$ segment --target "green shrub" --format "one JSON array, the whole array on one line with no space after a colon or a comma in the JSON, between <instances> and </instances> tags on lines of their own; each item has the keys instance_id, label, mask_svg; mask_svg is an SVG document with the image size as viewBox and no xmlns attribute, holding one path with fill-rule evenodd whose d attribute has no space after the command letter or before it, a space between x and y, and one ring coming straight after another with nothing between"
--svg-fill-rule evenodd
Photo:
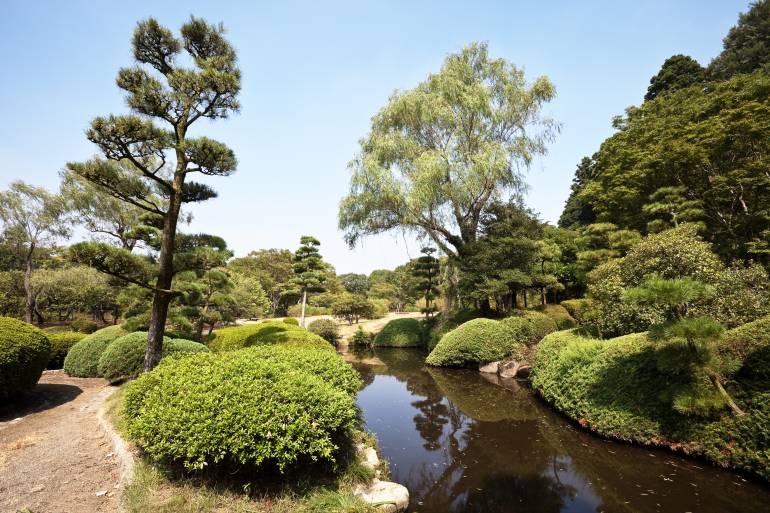
<instances>
[{"instance_id":1,"label":"green shrub","mask_svg":"<svg viewBox=\"0 0 770 513\"><path fill-rule=\"evenodd\" d=\"M566 308L560 305L546 305L540 308L541 311L555 322L558 330L562 330L574 328L577 324L576 320L572 317Z\"/></svg>"},{"instance_id":2,"label":"green shrub","mask_svg":"<svg viewBox=\"0 0 770 513\"><path fill-rule=\"evenodd\" d=\"M100 356L97 369L98 375L114 382L119 379L134 378L140 374L143 370L148 334L144 332L134 332L118 338L111 342ZM182 339L171 339L164 336L162 356L174 353L185 352L195 352L208 351L207 347L199 343Z\"/></svg>"},{"instance_id":3,"label":"green shrub","mask_svg":"<svg viewBox=\"0 0 770 513\"><path fill-rule=\"evenodd\" d=\"M423 345L423 330L419 320L412 318L402 318L389 321L375 337L373 343L374 346L385 347L418 347Z\"/></svg>"},{"instance_id":4,"label":"green shrub","mask_svg":"<svg viewBox=\"0 0 770 513\"><path fill-rule=\"evenodd\" d=\"M717 347L721 358L733 360L731 367L740 375L750 379L761 379L770 385L770 316L768 316L727 331Z\"/></svg>"},{"instance_id":5,"label":"green shrub","mask_svg":"<svg viewBox=\"0 0 770 513\"><path fill-rule=\"evenodd\" d=\"M455 367L478 363L495 361L510 356L520 360L524 358L525 345L513 339L511 332L504 324L494 320L481 318L472 320L461 325L443 336L439 342L425 360L430 365Z\"/></svg>"},{"instance_id":6,"label":"green shrub","mask_svg":"<svg viewBox=\"0 0 770 513\"><path fill-rule=\"evenodd\" d=\"M248 348L243 351L248 351L260 360L288 364L290 368L310 373L333 385L335 389L340 389L351 395L355 396L363 385L360 375L351 365L347 363L335 352L323 351L310 347L278 345L280 346L261 346Z\"/></svg>"},{"instance_id":7,"label":"green shrub","mask_svg":"<svg viewBox=\"0 0 770 513\"><path fill-rule=\"evenodd\" d=\"M209 343L209 348L213 351L218 352L239 349L256 345L278 344L278 343L294 345L311 345L319 348L333 350L332 346L322 338L308 331L296 326L279 321L271 321L262 323L245 325L225 328L215 331L213 339Z\"/></svg>"},{"instance_id":8,"label":"green shrub","mask_svg":"<svg viewBox=\"0 0 770 513\"><path fill-rule=\"evenodd\" d=\"M287 317L283 319L283 323L295 326L299 326L299 320L293 317Z\"/></svg>"},{"instance_id":9,"label":"green shrub","mask_svg":"<svg viewBox=\"0 0 770 513\"><path fill-rule=\"evenodd\" d=\"M4 400L35 386L41 375L48 361L51 350L51 344L45 334L37 328L19 320L7 317L0 317L0 400Z\"/></svg>"},{"instance_id":10,"label":"green shrub","mask_svg":"<svg viewBox=\"0 0 770 513\"><path fill-rule=\"evenodd\" d=\"M94 333L98 329L98 325L94 322L89 320L80 319L76 319L70 323L70 327L73 331L88 334Z\"/></svg>"},{"instance_id":11,"label":"green shrub","mask_svg":"<svg viewBox=\"0 0 770 513\"><path fill-rule=\"evenodd\" d=\"M330 315L331 313L331 308L323 306L316 306L308 304L307 306L306 304L305 315L309 316ZM297 318L301 316L301 305L291 305L287 310L287 315Z\"/></svg>"},{"instance_id":12,"label":"green shrub","mask_svg":"<svg viewBox=\"0 0 770 513\"><path fill-rule=\"evenodd\" d=\"M523 316L531 322L532 326L532 334L531 343L536 343L543 339L545 336L558 330L557 322L547 315L538 311L528 310L523 312Z\"/></svg>"},{"instance_id":13,"label":"green shrub","mask_svg":"<svg viewBox=\"0 0 770 513\"><path fill-rule=\"evenodd\" d=\"M51 351L46 369L62 369L65 357L72 346L87 336L85 333L73 332L58 332L45 334L51 343Z\"/></svg>"},{"instance_id":14,"label":"green shrub","mask_svg":"<svg viewBox=\"0 0 770 513\"><path fill-rule=\"evenodd\" d=\"M335 320L322 318L323 319L318 319L310 323L307 330L317 335L331 343L336 343L339 339L339 328Z\"/></svg>"},{"instance_id":15,"label":"green shrub","mask_svg":"<svg viewBox=\"0 0 770 513\"><path fill-rule=\"evenodd\" d=\"M374 307L371 315L371 319L379 319L384 317L388 314L389 310L388 305L388 300L382 299L370 298L369 300Z\"/></svg>"},{"instance_id":16,"label":"green shrub","mask_svg":"<svg viewBox=\"0 0 770 513\"><path fill-rule=\"evenodd\" d=\"M760 353L766 357L769 348L767 331L770 321L764 319L727 332L721 350L743 360L742 367L724 386L747 414L738 417L727 412L707 418L682 414L674 409L666 391L667 387L683 385L677 379L659 369L661 354L665 356L666 346L653 342L644 334L632 334L608 340L593 339L579 336L576 330L558 332L550 335L541 342L535 355L531 380L533 386L547 402L585 427L606 436L648 445L681 448L690 454L703 456L719 465L742 469L770 479L768 455L770 450L770 382L767 375L753 369L767 369L767 360L757 367L752 366L752 357ZM764 343L754 341L758 338L764 339Z\"/></svg>"},{"instance_id":17,"label":"green shrub","mask_svg":"<svg viewBox=\"0 0 770 513\"><path fill-rule=\"evenodd\" d=\"M122 326L118 325L101 329L85 337L71 347L65 358L63 368L68 375L76 377L98 377L98 367L99 359L103 352L112 341L126 334Z\"/></svg>"},{"instance_id":18,"label":"green shrub","mask_svg":"<svg viewBox=\"0 0 770 513\"><path fill-rule=\"evenodd\" d=\"M373 343L374 335L371 333L365 332L360 325L357 329L351 338L350 343L355 346L369 346Z\"/></svg>"},{"instance_id":19,"label":"green shrub","mask_svg":"<svg viewBox=\"0 0 770 513\"><path fill-rule=\"evenodd\" d=\"M590 299L586 298L579 299L575 299L565 300L560 303L577 322L582 324L584 321L586 312L591 308L592 303Z\"/></svg>"},{"instance_id":20,"label":"green shrub","mask_svg":"<svg viewBox=\"0 0 770 513\"><path fill-rule=\"evenodd\" d=\"M124 410L129 434L153 459L180 463L190 470L219 467L236 468L245 467L268 471L275 468L283 472L303 467L313 462L335 462L340 443L357 423L357 410L352 396L295 364L264 360L258 350L244 350L221 353L201 353L164 359L156 369L141 376L127 387Z\"/></svg>"}]
</instances>

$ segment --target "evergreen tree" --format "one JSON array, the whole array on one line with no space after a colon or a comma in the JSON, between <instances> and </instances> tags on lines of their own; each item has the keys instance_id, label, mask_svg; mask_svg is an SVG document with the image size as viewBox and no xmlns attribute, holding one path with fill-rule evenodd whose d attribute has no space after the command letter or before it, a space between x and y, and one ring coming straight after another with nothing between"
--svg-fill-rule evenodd
<instances>
[{"instance_id":1,"label":"evergreen tree","mask_svg":"<svg viewBox=\"0 0 770 513\"><path fill-rule=\"evenodd\" d=\"M649 101L654 99L665 92L685 88L705 81L705 69L694 59L688 56L678 54L666 59L659 72L650 79L650 84L645 95L644 100Z\"/></svg>"},{"instance_id":2,"label":"evergreen tree","mask_svg":"<svg viewBox=\"0 0 770 513\"><path fill-rule=\"evenodd\" d=\"M710 64L708 68L708 74L711 79L724 80L741 73L750 73L759 69L770 70L770 0L760 0L751 4L749 11L741 14L737 25L732 27L723 41L724 50Z\"/></svg>"},{"instance_id":3,"label":"evergreen tree","mask_svg":"<svg viewBox=\"0 0 770 513\"><path fill-rule=\"evenodd\" d=\"M422 256L415 259L412 269L413 275L416 279L415 287L425 301L425 306L423 310L427 318L437 309L430 303L439 295L438 281L440 269L439 260L432 255L436 252L436 248L425 247L421 249Z\"/></svg>"},{"instance_id":4,"label":"evergreen tree","mask_svg":"<svg viewBox=\"0 0 770 513\"><path fill-rule=\"evenodd\" d=\"M300 325L305 328L305 311L307 303L307 297L309 292L320 292L324 290L324 284L326 280L326 266L319 252L320 242L315 238L311 236L302 236L300 239L300 246L296 251L294 255L293 266L294 276L289 283L295 287L291 292L298 294L301 298L301 312Z\"/></svg>"},{"instance_id":5,"label":"evergreen tree","mask_svg":"<svg viewBox=\"0 0 770 513\"><path fill-rule=\"evenodd\" d=\"M577 166L570 189L570 193L558 222L559 227L573 229L593 223L596 219L596 215L592 207L580 194L586 184L591 180L594 170L594 162L593 157L584 157Z\"/></svg>"},{"instance_id":6,"label":"evergreen tree","mask_svg":"<svg viewBox=\"0 0 770 513\"><path fill-rule=\"evenodd\" d=\"M232 151L224 144L205 137L192 137L188 135L193 124L199 120L224 118L240 107L236 98L240 88L240 72L236 66L236 53L224 36L224 27L210 24L192 16L181 28L181 40L152 18L138 23L133 38L133 53L138 66L120 69L116 84L128 93L127 102L134 114L95 118L87 132L88 139L97 145L105 157L67 165L71 171L124 202L143 210L156 218L160 233L157 259L152 262L138 262L115 248L97 244L83 254L90 260L97 261L112 274L152 289L153 297L144 370L149 370L159 363L169 305L178 292L172 289L178 243L177 230L182 204L212 199L217 194L208 185L188 180L188 175L196 173L212 176L227 176L236 170L236 160ZM174 62L183 50L192 58L193 67ZM125 161L132 165L130 169L120 163Z\"/></svg>"}]
</instances>

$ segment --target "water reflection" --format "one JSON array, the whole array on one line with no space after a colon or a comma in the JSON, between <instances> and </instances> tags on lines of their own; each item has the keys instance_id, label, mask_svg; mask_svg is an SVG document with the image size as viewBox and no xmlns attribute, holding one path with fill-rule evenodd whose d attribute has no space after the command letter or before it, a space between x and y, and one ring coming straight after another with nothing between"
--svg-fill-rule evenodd
<instances>
[{"instance_id":1,"label":"water reflection","mask_svg":"<svg viewBox=\"0 0 770 513\"><path fill-rule=\"evenodd\" d=\"M575 429L536 400L529 390L508 382L509 390L491 383L477 372L426 368L420 351L400 349L379 350L347 355L368 383L357 399L368 428L377 434L383 454L390 462L392 479L408 486L412 497L410 511L425 513L504 512L556 513L565 512L765 512L770 501L770 491L766 487L667 453L603 441Z\"/></svg>"}]
</instances>

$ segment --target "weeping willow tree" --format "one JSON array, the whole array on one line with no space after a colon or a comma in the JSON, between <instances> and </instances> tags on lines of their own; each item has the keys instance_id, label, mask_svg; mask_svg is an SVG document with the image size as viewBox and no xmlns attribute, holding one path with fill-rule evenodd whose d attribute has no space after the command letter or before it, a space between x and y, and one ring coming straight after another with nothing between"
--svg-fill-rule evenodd
<instances>
[{"instance_id":1,"label":"weeping willow tree","mask_svg":"<svg viewBox=\"0 0 770 513\"><path fill-rule=\"evenodd\" d=\"M360 150L349 165L352 172L349 194L340 202L339 226L345 233L346 240L352 247L364 236L400 229L431 239L450 259L461 258L469 244L476 240L481 215L488 204L507 193L519 193L524 187L522 175L536 156L546 153L546 145L559 129L558 124L541 114L543 105L555 96L554 87L546 77L540 77L528 84L522 71L503 59L491 59L485 44L473 43L458 53L448 56L439 72L431 75L414 89L395 93L384 108L373 118L370 132L360 143Z\"/></svg>"}]
</instances>

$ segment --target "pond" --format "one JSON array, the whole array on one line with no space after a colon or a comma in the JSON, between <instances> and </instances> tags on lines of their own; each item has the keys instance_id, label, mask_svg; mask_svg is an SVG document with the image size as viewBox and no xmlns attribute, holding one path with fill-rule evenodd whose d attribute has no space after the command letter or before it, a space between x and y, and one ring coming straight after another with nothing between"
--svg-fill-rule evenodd
<instances>
[{"instance_id":1,"label":"pond","mask_svg":"<svg viewBox=\"0 0 770 513\"><path fill-rule=\"evenodd\" d=\"M640 512L745 513L769 511L770 487L712 467L701 461L679 457L670 453L603 440L579 430L538 400L528 388L508 382L507 389L490 381L497 378L469 370L446 370L424 366L422 351L402 349L381 349L345 355L359 371L367 384L357 398L368 430L376 433L383 456L390 462L391 479L408 487L411 497L409 512L425 513L502 512L553 513Z\"/></svg>"}]
</instances>

